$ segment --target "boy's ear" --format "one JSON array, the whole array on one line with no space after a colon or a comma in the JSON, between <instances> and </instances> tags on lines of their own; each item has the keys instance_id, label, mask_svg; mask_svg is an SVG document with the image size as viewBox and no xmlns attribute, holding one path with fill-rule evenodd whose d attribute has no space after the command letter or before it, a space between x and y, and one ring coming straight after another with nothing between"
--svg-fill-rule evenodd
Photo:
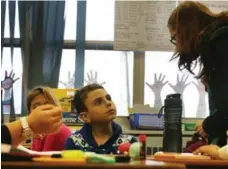
<instances>
[{"instance_id":1,"label":"boy's ear","mask_svg":"<svg viewBox=\"0 0 228 169\"><path fill-rule=\"evenodd\" d=\"M81 112L79 115L79 117L82 121L86 123L90 123L90 119L88 113L86 112Z\"/></svg>"}]
</instances>

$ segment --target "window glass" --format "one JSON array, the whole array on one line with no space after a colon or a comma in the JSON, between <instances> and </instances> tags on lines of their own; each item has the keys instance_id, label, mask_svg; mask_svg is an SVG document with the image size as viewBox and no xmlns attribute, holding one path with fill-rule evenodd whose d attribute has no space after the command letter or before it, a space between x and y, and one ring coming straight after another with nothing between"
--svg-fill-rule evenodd
<instances>
[{"instance_id":1,"label":"window glass","mask_svg":"<svg viewBox=\"0 0 228 169\"><path fill-rule=\"evenodd\" d=\"M101 84L104 82L104 86L107 91L112 97L117 107L117 114L121 116L128 116L128 106L132 106L133 84L133 52L111 51L103 51L87 50L85 54L85 80L87 80L88 82L88 78L87 74L89 75L90 81L94 81L93 80L97 71L97 82ZM83 84L87 84L87 81ZM92 77L91 75L92 72Z\"/></svg>"},{"instance_id":2,"label":"window glass","mask_svg":"<svg viewBox=\"0 0 228 169\"><path fill-rule=\"evenodd\" d=\"M100 41L104 40L109 41L113 41L114 39L114 9L115 1L113 0L87 0L86 20L86 40L100 40Z\"/></svg>"},{"instance_id":3,"label":"window glass","mask_svg":"<svg viewBox=\"0 0 228 169\"><path fill-rule=\"evenodd\" d=\"M170 86L177 84L177 75L179 75L179 82L184 75L184 81L188 75L188 77L185 83L183 84L187 85L183 91L183 96L184 112L185 117L197 118L200 117L205 118L208 114L208 98L207 94L204 90L204 86L199 81L194 78L194 76L186 72L187 71L179 72L177 64L177 60L169 61L173 53L171 52L146 52L145 65L145 80L148 84L145 83L145 87L144 104L150 104L151 106L155 106L155 102L158 108L160 104L159 100L161 100L163 105L166 95L173 93L176 93L174 89ZM155 74L157 74L157 84L159 84L159 80L163 80L162 83L168 82L161 88L161 91L159 87L155 89L148 86L155 83ZM198 73L198 68L196 68L194 73ZM159 78L161 72L162 76ZM162 86L161 84L157 86Z\"/></svg>"}]
</instances>

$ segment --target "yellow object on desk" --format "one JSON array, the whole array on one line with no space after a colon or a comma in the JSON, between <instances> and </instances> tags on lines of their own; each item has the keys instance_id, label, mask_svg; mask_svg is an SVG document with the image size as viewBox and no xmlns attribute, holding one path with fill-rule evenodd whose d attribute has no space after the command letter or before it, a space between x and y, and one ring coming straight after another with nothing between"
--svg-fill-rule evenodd
<instances>
[{"instance_id":1,"label":"yellow object on desk","mask_svg":"<svg viewBox=\"0 0 228 169\"><path fill-rule=\"evenodd\" d=\"M71 158L76 159L74 158L81 159L85 159L86 157L85 153L83 151L77 150L64 150L66 151L62 151L61 156L62 154L62 158L69 159L73 159Z\"/></svg>"},{"instance_id":2,"label":"yellow object on desk","mask_svg":"<svg viewBox=\"0 0 228 169\"><path fill-rule=\"evenodd\" d=\"M33 161L38 162L53 162L60 163L58 162L63 163L67 163L71 162L80 164L84 164L86 163L86 159L79 158L79 159L76 158L72 159L74 158L69 159L63 158L58 158L44 157L40 157L38 158L33 158Z\"/></svg>"},{"instance_id":3,"label":"yellow object on desk","mask_svg":"<svg viewBox=\"0 0 228 169\"><path fill-rule=\"evenodd\" d=\"M54 157L54 154L53 157L45 157L33 158L33 161L44 162L70 162L81 163L85 163L86 161L86 156L84 152L79 150L64 150L66 151L62 151L61 154L57 155L57 157Z\"/></svg>"}]
</instances>

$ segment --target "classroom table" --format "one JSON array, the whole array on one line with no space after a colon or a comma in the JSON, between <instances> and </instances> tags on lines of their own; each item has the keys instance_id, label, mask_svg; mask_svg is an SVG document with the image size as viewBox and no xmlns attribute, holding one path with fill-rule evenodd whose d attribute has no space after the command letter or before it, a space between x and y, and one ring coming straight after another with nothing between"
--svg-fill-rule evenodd
<instances>
[{"instance_id":1,"label":"classroom table","mask_svg":"<svg viewBox=\"0 0 228 169\"><path fill-rule=\"evenodd\" d=\"M42 162L37 161L35 162L15 162L17 161L9 162L1 162L1 165L2 169L77 169L75 168L82 169L101 169L105 168L110 169L160 169L228 169L228 159L227 161L217 160L200 160L202 161L196 160L156 160L152 157L148 157L148 160L144 161L133 161L129 163L104 164L89 164L74 162Z\"/></svg>"},{"instance_id":2,"label":"classroom table","mask_svg":"<svg viewBox=\"0 0 228 169\"><path fill-rule=\"evenodd\" d=\"M228 169L228 160L204 160L184 159L156 159L152 156L150 157L148 157L148 159L170 163L179 164L185 164L186 169L202 169L200 168L207 169Z\"/></svg>"},{"instance_id":3,"label":"classroom table","mask_svg":"<svg viewBox=\"0 0 228 169\"><path fill-rule=\"evenodd\" d=\"M146 161L135 161L128 163L105 164L82 164L70 162L71 163L65 163L45 162L2 162L1 165L2 169L78 169L104 169L102 168L111 169L185 169L185 165L183 164L179 164L160 162L148 160Z\"/></svg>"}]
</instances>

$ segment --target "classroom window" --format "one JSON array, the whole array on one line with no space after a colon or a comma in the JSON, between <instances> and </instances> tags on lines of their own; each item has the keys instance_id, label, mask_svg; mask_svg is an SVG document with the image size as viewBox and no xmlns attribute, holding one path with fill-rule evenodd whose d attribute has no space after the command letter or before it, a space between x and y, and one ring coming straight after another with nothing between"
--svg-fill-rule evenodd
<instances>
[{"instance_id":1,"label":"classroom window","mask_svg":"<svg viewBox=\"0 0 228 169\"><path fill-rule=\"evenodd\" d=\"M159 109L159 97L161 96L162 105L167 94L175 93L175 90L168 84L175 85L177 82L177 75L179 75L180 82L183 75L184 75L184 80L188 76L185 84L187 85L184 90L182 98L183 98L184 111L185 117L192 118L205 118L208 114L208 98L207 94L204 90L204 86L197 80L191 75L185 71L181 72L178 70L177 61L178 60L170 61L170 59L173 53L171 52L146 52L145 63L145 87L144 89L145 93L144 98L144 103L153 106L158 105ZM159 90L161 85L156 86L156 88L150 87L146 84L146 81L149 85L154 84L155 80L155 72L157 75L157 80L161 80L164 76L163 84L168 81L168 83L164 85L161 89L161 95ZM198 71L198 67L195 70L196 74ZM162 77L159 78L160 73L162 73ZM156 82L159 84L159 81ZM179 90L180 88L175 89ZM199 88L195 87L198 86Z\"/></svg>"},{"instance_id":2,"label":"classroom window","mask_svg":"<svg viewBox=\"0 0 228 169\"><path fill-rule=\"evenodd\" d=\"M96 40L103 41L101 40L109 41L113 41L114 39L114 10L115 0L87 0L86 19L86 40Z\"/></svg>"},{"instance_id":3,"label":"classroom window","mask_svg":"<svg viewBox=\"0 0 228 169\"><path fill-rule=\"evenodd\" d=\"M8 71L8 77L12 69L15 74L15 75L14 79L19 78L19 80L15 81L14 85L13 83L14 101L14 106L16 115L21 113L22 93L22 63L21 52L21 48L14 48L13 62L11 62L11 53L10 48L6 47L4 48L3 49L3 54L1 72L1 80L4 80L5 76L5 71ZM5 114L9 114L9 110L7 107L4 112ZM5 96L3 92L3 99L5 99L4 96Z\"/></svg>"},{"instance_id":4,"label":"classroom window","mask_svg":"<svg viewBox=\"0 0 228 169\"><path fill-rule=\"evenodd\" d=\"M132 106L133 84L133 52L111 51L102 51L90 50L86 50L85 55L85 70L84 75L86 80L88 80L87 74L89 75L89 79L91 78L91 72L94 78L95 72L97 72L97 83L104 83L105 89L109 92L113 99L117 107L117 115L122 116L128 116L128 106ZM88 83L85 81L84 84Z\"/></svg>"},{"instance_id":5,"label":"classroom window","mask_svg":"<svg viewBox=\"0 0 228 169\"><path fill-rule=\"evenodd\" d=\"M77 0L66 0L65 3L65 25L64 40L76 40L76 33L77 21L76 17L77 19Z\"/></svg>"},{"instance_id":6,"label":"classroom window","mask_svg":"<svg viewBox=\"0 0 228 169\"><path fill-rule=\"evenodd\" d=\"M15 38L20 38L20 34L19 23L19 17L18 4L18 0L16 2L16 7L15 20L15 36L14 34Z\"/></svg>"},{"instance_id":7,"label":"classroom window","mask_svg":"<svg viewBox=\"0 0 228 169\"><path fill-rule=\"evenodd\" d=\"M9 38L10 36L10 31L9 27L10 29L9 24L9 8L8 1L6 1L5 12L5 23L4 34L4 38Z\"/></svg>"},{"instance_id":8,"label":"classroom window","mask_svg":"<svg viewBox=\"0 0 228 169\"><path fill-rule=\"evenodd\" d=\"M74 88L74 80L75 64L75 60L76 50L72 49L63 49L62 54L62 56L60 68L59 81L58 88Z\"/></svg>"},{"instance_id":9,"label":"classroom window","mask_svg":"<svg viewBox=\"0 0 228 169\"><path fill-rule=\"evenodd\" d=\"M9 38L10 36L10 30L9 15L9 3L8 5L9 1L7 0L6 1L5 17L5 21L4 36L5 38ZM18 0L16 0L15 5L15 16L14 31L14 38L20 38L19 20L18 4Z\"/></svg>"}]
</instances>

